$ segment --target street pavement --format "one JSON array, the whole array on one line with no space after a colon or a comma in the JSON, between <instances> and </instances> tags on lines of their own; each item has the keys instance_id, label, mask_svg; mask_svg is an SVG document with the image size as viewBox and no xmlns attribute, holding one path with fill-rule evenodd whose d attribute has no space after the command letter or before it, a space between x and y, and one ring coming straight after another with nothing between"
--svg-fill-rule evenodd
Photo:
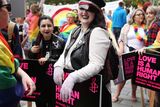
<instances>
[{"instance_id":1,"label":"street pavement","mask_svg":"<svg viewBox=\"0 0 160 107\"><path fill-rule=\"evenodd\" d=\"M142 104L141 97L141 93L139 85L137 88L137 100L136 102L132 102L131 99L131 84L130 80L128 80L125 85L124 88L123 88L121 93L119 97L119 101L115 103L111 103L113 104L112 107L143 107ZM149 107L148 97L147 95L147 91L143 89L144 101L144 107ZM25 101L21 101L21 107L36 107L34 102L32 102L32 106L27 106L27 102ZM116 90L116 84L115 86L113 82L111 82L112 95L114 95L114 94Z\"/></svg>"},{"instance_id":2,"label":"street pavement","mask_svg":"<svg viewBox=\"0 0 160 107\"><path fill-rule=\"evenodd\" d=\"M113 104L112 107L143 107L142 105L141 94L141 86L140 88L138 85L136 94L137 96L137 100L136 102L132 102L131 99L131 90L132 92L131 88L132 90L131 86L131 82L132 81L128 80L125 85L121 92L121 93L119 97L119 101L115 103L111 103ZM150 107L149 106L149 102L147 92L144 88L143 90L144 102L144 107ZM112 81L111 86L112 92L112 96L113 96L116 90L117 87Z\"/></svg>"}]
</instances>

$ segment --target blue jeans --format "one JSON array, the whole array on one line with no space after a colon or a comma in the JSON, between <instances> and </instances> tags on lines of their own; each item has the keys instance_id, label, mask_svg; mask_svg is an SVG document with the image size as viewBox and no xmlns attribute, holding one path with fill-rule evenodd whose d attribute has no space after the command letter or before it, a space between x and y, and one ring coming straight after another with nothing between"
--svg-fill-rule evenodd
<instances>
[{"instance_id":1,"label":"blue jeans","mask_svg":"<svg viewBox=\"0 0 160 107\"><path fill-rule=\"evenodd\" d=\"M17 82L17 84L13 87L7 89L1 90L0 91L0 107L17 107L18 102L19 102L22 97L24 93L24 91L23 86L21 82Z\"/></svg>"}]
</instances>

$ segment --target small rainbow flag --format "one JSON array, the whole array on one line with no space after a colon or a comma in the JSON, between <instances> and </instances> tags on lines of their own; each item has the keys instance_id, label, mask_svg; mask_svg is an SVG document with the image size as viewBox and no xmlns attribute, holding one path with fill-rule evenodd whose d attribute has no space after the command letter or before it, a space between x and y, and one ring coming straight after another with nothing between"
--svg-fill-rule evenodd
<instances>
[{"instance_id":1,"label":"small rainbow flag","mask_svg":"<svg viewBox=\"0 0 160 107\"><path fill-rule=\"evenodd\" d=\"M32 43L36 38L38 34L39 30L38 24L39 16L35 15L34 15L30 17L30 23L28 32L29 38L29 39Z\"/></svg>"},{"instance_id":2,"label":"small rainbow flag","mask_svg":"<svg viewBox=\"0 0 160 107\"><path fill-rule=\"evenodd\" d=\"M70 25L64 24L60 30L60 37L63 38L65 42L66 42L71 31L76 27L78 26L74 23Z\"/></svg>"}]
</instances>

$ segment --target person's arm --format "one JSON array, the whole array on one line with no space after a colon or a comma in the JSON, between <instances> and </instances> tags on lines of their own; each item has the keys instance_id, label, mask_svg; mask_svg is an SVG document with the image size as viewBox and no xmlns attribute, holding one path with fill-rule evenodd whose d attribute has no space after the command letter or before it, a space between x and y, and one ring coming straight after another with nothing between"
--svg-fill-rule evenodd
<instances>
[{"instance_id":1,"label":"person's arm","mask_svg":"<svg viewBox=\"0 0 160 107\"><path fill-rule=\"evenodd\" d=\"M64 54L67 46L69 45L71 37L71 32L70 34L64 48L63 52L60 56L59 58L54 65L54 69L56 67L58 67L64 68Z\"/></svg>"},{"instance_id":2,"label":"person's arm","mask_svg":"<svg viewBox=\"0 0 160 107\"><path fill-rule=\"evenodd\" d=\"M119 43L119 47L118 56L121 56L123 54L124 50L124 41L120 41Z\"/></svg>"},{"instance_id":3,"label":"person's arm","mask_svg":"<svg viewBox=\"0 0 160 107\"><path fill-rule=\"evenodd\" d=\"M65 62L63 61L65 60L64 57L65 59L64 55L66 48L70 42L71 36L71 34L70 34L64 49L63 52L57 61L54 65L54 72L53 76L54 82L58 85L62 85L62 81L64 77L64 70L63 72Z\"/></svg>"},{"instance_id":4,"label":"person's arm","mask_svg":"<svg viewBox=\"0 0 160 107\"><path fill-rule=\"evenodd\" d=\"M127 43L127 33L129 32L130 26L129 24L125 24L122 28L119 39L118 40L119 49L118 54L120 56L123 54L125 49L124 48Z\"/></svg>"},{"instance_id":5,"label":"person's arm","mask_svg":"<svg viewBox=\"0 0 160 107\"><path fill-rule=\"evenodd\" d=\"M28 53L28 57L31 59L37 59L38 54L39 55L41 47L39 46L41 45L36 45L36 42L31 43L34 45L29 49Z\"/></svg>"},{"instance_id":6,"label":"person's arm","mask_svg":"<svg viewBox=\"0 0 160 107\"><path fill-rule=\"evenodd\" d=\"M16 71L17 76L21 77L23 86L24 86L25 91L29 92L27 94L27 95L31 95L33 92L34 90L35 92L36 88L35 84L32 80L28 75L27 73L23 71L19 66L17 71L17 73Z\"/></svg>"},{"instance_id":7,"label":"person's arm","mask_svg":"<svg viewBox=\"0 0 160 107\"><path fill-rule=\"evenodd\" d=\"M17 61L19 60L15 58L14 61L15 72L16 76L22 80L22 83L25 91L27 91L27 95L31 95L33 92L34 90L35 92L36 86L35 88L35 84L25 71L24 71L19 67L20 65L19 61Z\"/></svg>"},{"instance_id":8,"label":"person's arm","mask_svg":"<svg viewBox=\"0 0 160 107\"><path fill-rule=\"evenodd\" d=\"M26 35L21 43L21 46L23 49L28 39L28 35L27 37Z\"/></svg>"}]
</instances>

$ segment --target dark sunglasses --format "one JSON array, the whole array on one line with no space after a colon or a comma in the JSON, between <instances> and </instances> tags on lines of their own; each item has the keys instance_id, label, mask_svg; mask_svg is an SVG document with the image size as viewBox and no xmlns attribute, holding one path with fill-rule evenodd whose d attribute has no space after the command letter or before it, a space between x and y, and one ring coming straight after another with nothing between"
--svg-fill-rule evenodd
<instances>
[{"instance_id":1,"label":"dark sunglasses","mask_svg":"<svg viewBox=\"0 0 160 107\"><path fill-rule=\"evenodd\" d=\"M7 12L11 12L11 4L3 4L5 5L1 5L0 8L5 7L7 7L5 8L9 11Z\"/></svg>"},{"instance_id":2,"label":"dark sunglasses","mask_svg":"<svg viewBox=\"0 0 160 107\"><path fill-rule=\"evenodd\" d=\"M129 51L132 51L137 50L131 46L130 47L127 43L126 45L129 49Z\"/></svg>"},{"instance_id":3,"label":"dark sunglasses","mask_svg":"<svg viewBox=\"0 0 160 107\"><path fill-rule=\"evenodd\" d=\"M82 11L85 10L90 12L94 12L94 14L97 9L93 6L91 5L79 5L79 9Z\"/></svg>"}]
</instances>

